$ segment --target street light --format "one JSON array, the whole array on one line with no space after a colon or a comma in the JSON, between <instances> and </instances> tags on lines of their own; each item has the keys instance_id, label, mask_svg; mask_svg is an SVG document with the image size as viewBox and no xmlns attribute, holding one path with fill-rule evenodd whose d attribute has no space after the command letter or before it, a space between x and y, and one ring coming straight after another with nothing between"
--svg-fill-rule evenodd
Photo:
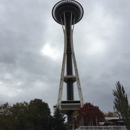
<instances>
[{"instance_id":1,"label":"street light","mask_svg":"<svg viewBox=\"0 0 130 130\"><path fill-rule=\"evenodd\" d=\"M96 115L96 126L98 126L97 117Z\"/></svg>"}]
</instances>

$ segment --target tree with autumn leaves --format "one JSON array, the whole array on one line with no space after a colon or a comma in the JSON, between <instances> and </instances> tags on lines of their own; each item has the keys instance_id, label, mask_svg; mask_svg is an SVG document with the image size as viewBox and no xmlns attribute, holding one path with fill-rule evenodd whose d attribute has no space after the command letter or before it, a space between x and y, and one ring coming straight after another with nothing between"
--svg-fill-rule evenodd
<instances>
[{"instance_id":1,"label":"tree with autumn leaves","mask_svg":"<svg viewBox=\"0 0 130 130\"><path fill-rule=\"evenodd\" d=\"M91 125L95 126L100 124L97 123L102 122L104 122L105 121L104 114L99 108L98 106L94 106L94 105L90 103L86 103L85 105L84 103L84 106L78 109L78 111L74 113L73 118L75 118L75 121L74 122L76 127L80 126L81 125L87 126Z\"/></svg>"}]
</instances>

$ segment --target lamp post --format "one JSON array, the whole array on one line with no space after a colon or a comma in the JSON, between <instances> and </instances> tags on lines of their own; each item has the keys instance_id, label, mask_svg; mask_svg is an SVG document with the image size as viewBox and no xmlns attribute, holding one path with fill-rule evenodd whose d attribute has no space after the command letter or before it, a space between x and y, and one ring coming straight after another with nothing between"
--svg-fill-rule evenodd
<instances>
[{"instance_id":1,"label":"lamp post","mask_svg":"<svg viewBox=\"0 0 130 130\"><path fill-rule=\"evenodd\" d=\"M98 126L97 117L96 115L96 126Z\"/></svg>"},{"instance_id":2,"label":"lamp post","mask_svg":"<svg viewBox=\"0 0 130 130\"><path fill-rule=\"evenodd\" d=\"M82 124L84 127L84 120L82 115Z\"/></svg>"},{"instance_id":3,"label":"lamp post","mask_svg":"<svg viewBox=\"0 0 130 130\"><path fill-rule=\"evenodd\" d=\"M93 127L93 120L91 120L92 125Z\"/></svg>"},{"instance_id":4,"label":"lamp post","mask_svg":"<svg viewBox=\"0 0 130 130\"><path fill-rule=\"evenodd\" d=\"M96 122L97 130L98 130L98 126L97 117L96 115Z\"/></svg>"}]
</instances>

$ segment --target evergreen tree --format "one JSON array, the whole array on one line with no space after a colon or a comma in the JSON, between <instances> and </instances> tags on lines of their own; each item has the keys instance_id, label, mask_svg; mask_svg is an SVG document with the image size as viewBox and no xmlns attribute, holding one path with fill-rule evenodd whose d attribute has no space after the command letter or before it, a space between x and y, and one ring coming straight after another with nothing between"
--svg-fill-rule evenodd
<instances>
[{"instance_id":1,"label":"evergreen tree","mask_svg":"<svg viewBox=\"0 0 130 130\"><path fill-rule=\"evenodd\" d=\"M125 92L124 87L120 84L119 80L116 84L116 88L117 89L113 90L113 94L115 98L113 102L114 102L114 109L118 115L119 117L123 119L125 124L126 124L128 130L129 128L130 130L130 118L129 120L130 116L130 108L128 100L127 95Z\"/></svg>"},{"instance_id":2,"label":"evergreen tree","mask_svg":"<svg viewBox=\"0 0 130 130\"><path fill-rule=\"evenodd\" d=\"M54 111L53 120L53 130L68 130L66 129L65 118L64 116L61 112L58 108Z\"/></svg>"}]
</instances>

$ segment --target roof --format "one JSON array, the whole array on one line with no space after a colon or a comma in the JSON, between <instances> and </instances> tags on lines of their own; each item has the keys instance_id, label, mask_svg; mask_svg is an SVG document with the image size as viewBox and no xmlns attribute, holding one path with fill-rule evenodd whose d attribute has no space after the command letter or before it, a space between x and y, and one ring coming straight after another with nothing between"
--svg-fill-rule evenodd
<instances>
[{"instance_id":1,"label":"roof","mask_svg":"<svg viewBox=\"0 0 130 130\"><path fill-rule=\"evenodd\" d=\"M119 120L119 117L105 117L106 120Z\"/></svg>"}]
</instances>

